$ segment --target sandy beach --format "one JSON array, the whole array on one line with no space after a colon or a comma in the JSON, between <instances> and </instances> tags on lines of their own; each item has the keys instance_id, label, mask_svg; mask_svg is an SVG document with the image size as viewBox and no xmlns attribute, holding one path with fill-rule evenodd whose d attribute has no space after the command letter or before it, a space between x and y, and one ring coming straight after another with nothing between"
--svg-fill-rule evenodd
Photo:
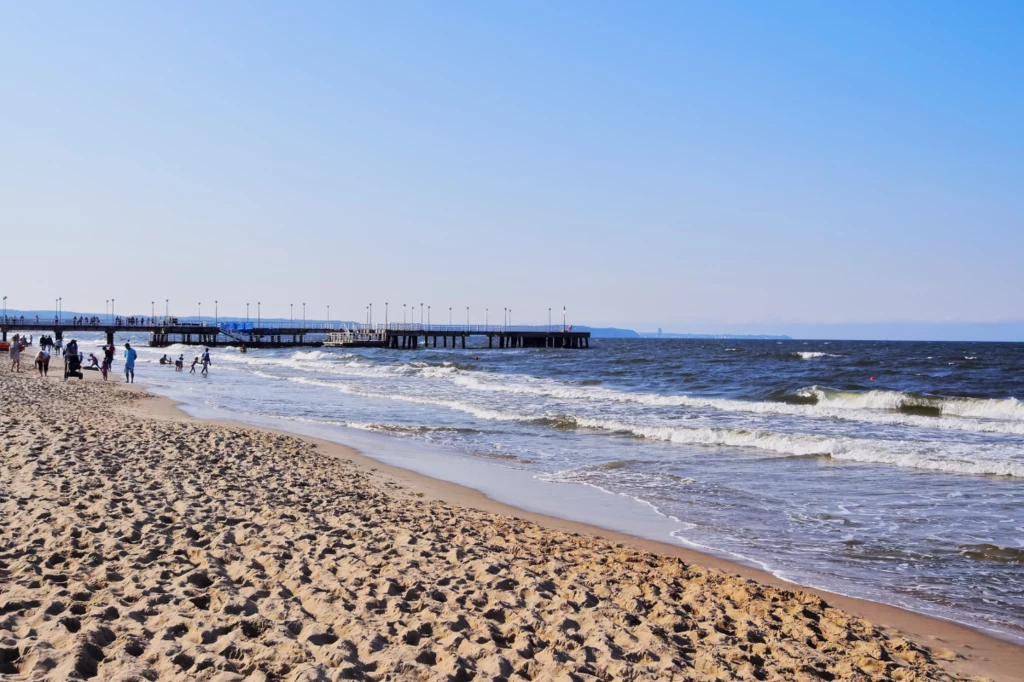
<instances>
[{"instance_id":1,"label":"sandy beach","mask_svg":"<svg viewBox=\"0 0 1024 682\"><path fill-rule=\"evenodd\" d=\"M873 603L795 589L766 574L674 547L519 512L463 488L381 465L343 446L250 427L190 419L166 400L117 383L61 381L56 370L43 379L27 371L0 375L0 679L65 680L833 680L1018 679L1024 663L1023 649L965 628Z\"/></svg>"}]
</instances>

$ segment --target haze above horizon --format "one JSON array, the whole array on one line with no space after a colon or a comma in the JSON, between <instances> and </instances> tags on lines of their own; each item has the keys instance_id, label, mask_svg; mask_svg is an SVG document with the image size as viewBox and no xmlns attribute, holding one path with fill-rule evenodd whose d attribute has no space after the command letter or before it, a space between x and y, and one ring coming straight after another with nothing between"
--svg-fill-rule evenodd
<instances>
[{"instance_id":1,"label":"haze above horizon","mask_svg":"<svg viewBox=\"0 0 1024 682\"><path fill-rule=\"evenodd\" d=\"M1024 48L1018 38L1024 6L1008 2L716 4L648 2L304 4L227 3L120 6L7 4L0 15L0 95L6 124L0 128L0 208L7 246L0 270L0 292L12 308L46 308L59 296L66 310L100 310L112 295L124 312L141 313L169 297L173 315L191 315L218 299L222 315L243 316L246 301L287 316L289 303L358 320L366 304L428 304L459 322L512 307L517 323L538 324L567 304L571 323L684 332L767 333L778 325L865 325L898 331L902 320L1024 331L1022 310L1024 216Z\"/></svg>"}]
</instances>

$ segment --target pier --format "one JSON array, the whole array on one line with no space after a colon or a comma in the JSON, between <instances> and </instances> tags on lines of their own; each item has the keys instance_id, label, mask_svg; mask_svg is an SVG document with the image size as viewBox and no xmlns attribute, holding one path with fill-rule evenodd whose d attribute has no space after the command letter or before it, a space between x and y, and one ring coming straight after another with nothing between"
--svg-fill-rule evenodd
<instances>
[{"instance_id":1,"label":"pier","mask_svg":"<svg viewBox=\"0 0 1024 682\"><path fill-rule=\"evenodd\" d=\"M335 347L379 347L410 350L418 348L422 342L423 347L467 348L467 339L474 337L487 338L487 348L569 348L578 349L589 348L590 332L580 332L551 328L544 330L495 326L453 325L413 325L396 323L377 327L361 326L329 333L324 345Z\"/></svg>"},{"instance_id":2,"label":"pier","mask_svg":"<svg viewBox=\"0 0 1024 682\"><path fill-rule=\"evenodd\" d=\"M373 347L412 350L422 347L467 348L467 340L473 337L487 338L487 348L550 348L589 349L590 333L563 328L514 327L498 325L431 325L395 323L384 325L328 325L275 327L248 323L161 323L133 324L101 322L94 324L78 323L57 318L47 321L24 320L9 317L0 320L0 340L7 342L9 332L28 332L53 333L55 340L79 333L99 333L105 335L106 343L113 344L117 333L149 333L151 347L164 347L174 344L209 346L244 346L248 348L315 347Z\"/></svg>"}]
</instances>

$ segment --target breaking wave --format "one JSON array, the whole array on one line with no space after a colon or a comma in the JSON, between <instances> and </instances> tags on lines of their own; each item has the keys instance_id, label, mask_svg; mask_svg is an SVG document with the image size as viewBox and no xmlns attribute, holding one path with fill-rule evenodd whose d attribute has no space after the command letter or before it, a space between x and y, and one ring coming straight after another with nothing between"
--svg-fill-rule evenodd
<instances>
[{"instance_id":1,"label":"breaking wave","mask_svg":"<svg viewBox=\"0 0 1024 682\"><path fill-rule=\"evenodd\" d=\"M786 456L828 456L835 460L883 464L956 473L1024 477L1024 462L1011 460L998 450L992 451L990 456L978 456L983 450L976 446L962 446L951 450L949 443L942 443L940 447L932 447L926 442L889 441L753 430L702 428L685 428L634 424L614 420L568 417L579 426L679 444L749 448L776 453Z\"/></svg>"}]
</instances>

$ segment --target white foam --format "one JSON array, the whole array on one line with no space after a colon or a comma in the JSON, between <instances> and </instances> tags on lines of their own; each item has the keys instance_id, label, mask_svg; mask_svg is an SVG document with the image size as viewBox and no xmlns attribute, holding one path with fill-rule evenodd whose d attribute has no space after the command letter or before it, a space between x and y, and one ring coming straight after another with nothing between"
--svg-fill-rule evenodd
<instances>
[{"instance_id":1,"label":"white foam","mask_svg":"<svg viewBox=\"0 0 1024 682\"><path fill-rule=\"evenodd\" d=\"M599 387L572 387L548 381L513 375L500 375L501 382L488 379L477 373L462 373L451 378L455 384L475 390L542 396L565 400L592 400L642 404L657 407L680 407L713 409L730 412L789 415L817 418L863 421L879 424L976 432L1015 434L1024 434L1024 423L987 422L974 420L986 417L986 412L1001 414L1011 410L1005 406L991 409L990 403L1003 401L981 401L976 414L958 415L971 418L935 417L884 412L898 410L901 404L900 397L906 395L897 392L873 391L864 394L828 392L817 387L804 388L799 394L805 397L815 397L818 402L813 405L799 405L777 402L703 398L694 398L683 395L667 395L621 391Z\"/></svg>"},{"instance_id":2,"label":"white foam","mask_svg":"<svg viewBox=\"0 0 1024 682\"><path fill-rule=\"evenodd\" d=\"M757 430L748 431L731 429L687 428L635 424L614 420L571 417L572 421L583 427L630 434L644 438L682 444L749 448L791 456L823 455L834 459L870 463L878 463L956 473L1003 475L1024 478L1024 461L1014 457L1012 452L998 446L983 446L943 442L939 444L922 441L888 441L793 433L781 433Z\"/></svg>"}]
</instances>

